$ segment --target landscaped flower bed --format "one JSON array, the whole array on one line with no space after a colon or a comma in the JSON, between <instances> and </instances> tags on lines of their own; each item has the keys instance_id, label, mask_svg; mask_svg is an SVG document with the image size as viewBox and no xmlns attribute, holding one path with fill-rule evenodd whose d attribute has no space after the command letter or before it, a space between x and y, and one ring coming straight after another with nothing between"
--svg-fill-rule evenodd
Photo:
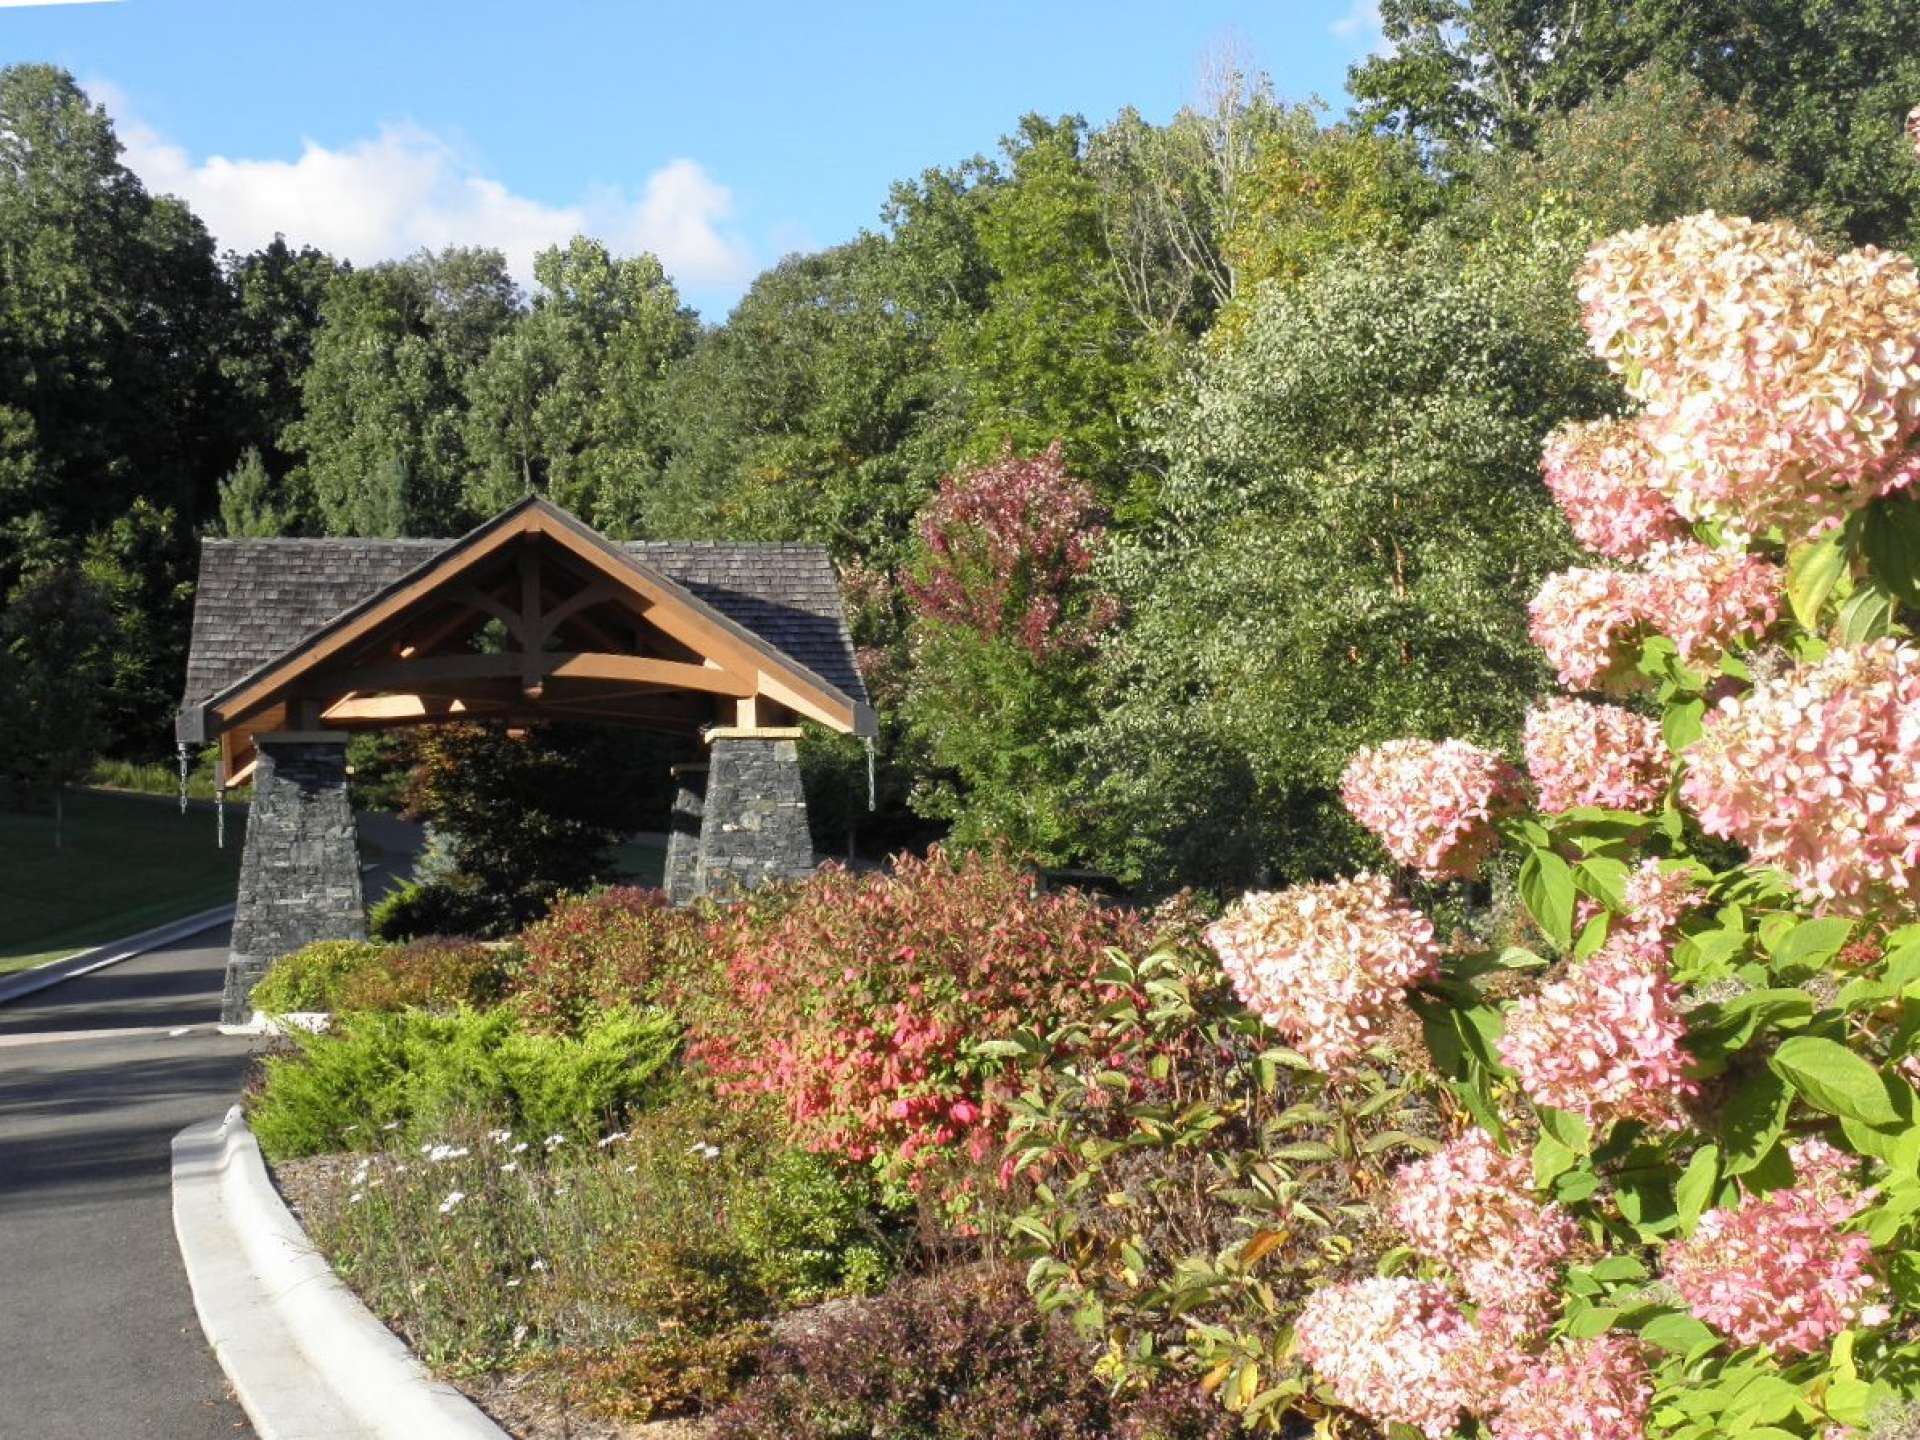
<instances>
[{"instance_id":1,"label":"landscaped flower bed","mask_svg":"<svg viewBox=\"0 0 1920 1440\"><path fill-rule=\"evenodd\" d=\"M1909 623L1920 611L1920 275L1902 258L1826 255L1794 230L1701 217L1599 246L1582 281L1589 331L1642 410L1555 438L1546 473L1576 527L1610 562L1553 578L1534 605L1535 633L1575 695L1541 702L1515 759L1469 743L1409 737L1363 751L1347 771L1343 799L1397 869L1243 896L1211 918L1184 901L1150 914L1045 894L999 859L935 855L878 876L827 872L730 907L673 911L633 894L570 901L529 931L486 996L487 970L390 951L300 959L322 988L413 1008L349 1014L271 1072L255 1118L269 1151L355 1147L303 1201L310 1228L345 1274L424 1355L453 1373L519 1373L604 1416L703 1412L722 1437L1219 1436L1239 1430L1334 1436L1834 1440L1907 1434L1920 1411L1920 1236L1920 660ZM1505 850L1516 895L1489 908L1481 882ZM1470 922L1443 929L1418 901Z\"/></svg>"}]
</instances>

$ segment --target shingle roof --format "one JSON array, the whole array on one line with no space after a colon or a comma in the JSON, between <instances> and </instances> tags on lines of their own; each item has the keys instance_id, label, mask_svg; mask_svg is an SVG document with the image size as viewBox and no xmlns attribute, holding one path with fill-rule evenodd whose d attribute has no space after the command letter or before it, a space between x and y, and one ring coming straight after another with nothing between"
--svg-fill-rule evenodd
<instances>
[{"instance_id":1,"label":"shingle roof","mask_svg":"<svg viewBox=\"0 0 1920 1440\"><path fill-rule=\"evenodd\" d=\"M456 542L436 539L205 539L202 548L183 707L193 708L290 649L338 615L394 583ZM641 541L619 547L861 703L867 698L854 661L832 563L823 547L807 544Z\"/></svg>"}]
</instances>

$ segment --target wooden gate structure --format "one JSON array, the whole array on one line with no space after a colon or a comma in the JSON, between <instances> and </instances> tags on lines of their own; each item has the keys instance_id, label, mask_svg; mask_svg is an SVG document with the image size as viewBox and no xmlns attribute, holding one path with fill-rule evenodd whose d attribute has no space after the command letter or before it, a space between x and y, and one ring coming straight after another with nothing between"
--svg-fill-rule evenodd
<instances>
[{"instance_id":1,"label":"wooden gate structure","mask_svg":"<svg viewBox=\"0 0 1920 1440\"><path fill-rule=\"evenodd\" d=\"M820 546L611 541L546 499L531 496L458 540L208 540L203 543L184 701L175 728L182 745L219 744L221 785L253 783L222 1016L244 1021L252 983L275 957L316 939L363 937L365 920L346 775L345 745L352 732L465 719L520 725L548 719L592 720L699 738L706 762L674 767L678 785L668 852L667 889L676 901L803 873L814 864L795 747L803 720L860 737L876 727L856 666L830 561Z\"/></svg>"}]
</instances>

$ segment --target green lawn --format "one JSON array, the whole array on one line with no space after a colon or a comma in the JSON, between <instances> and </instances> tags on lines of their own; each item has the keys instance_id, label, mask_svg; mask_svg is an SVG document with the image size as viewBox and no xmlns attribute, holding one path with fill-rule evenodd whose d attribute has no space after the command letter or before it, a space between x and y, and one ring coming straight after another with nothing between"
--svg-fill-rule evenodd
<instances>
[{"instance_id":1,"label":"green lawn","mask_svg":"<svg viewBox=\"0 0 1920 1440\"><path fill-rule=\"evenodd\" d=\"M244 825L243 811L229 811L226 850L215 848L215 815L201 808L182 816L172 804L129 796L77 791L66 796L65 846L53 849L53 815L0 809L0 973L6 973L128 935L233 900Z\"/></svg>"},{"instance_id":2,"label":"green lawn","mask_svg":"<svg viewBox=\"0 0 1920 1440\"><path fill-rule=\"evenodd\" d=\"M662 846L627 841L613 848L614 871L619 883L647 886L658 888L664 883L665 850Z\"/></svg>"}]
</instances>

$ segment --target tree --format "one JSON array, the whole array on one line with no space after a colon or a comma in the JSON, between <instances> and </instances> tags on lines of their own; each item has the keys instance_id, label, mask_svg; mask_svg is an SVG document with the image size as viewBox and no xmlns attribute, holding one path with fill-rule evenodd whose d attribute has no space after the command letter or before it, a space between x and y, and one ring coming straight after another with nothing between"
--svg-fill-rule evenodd
<instances>
[{"instance_id":1,"label":"tree","mask_svg":"<svg viewBox=\"0 0 1920 1440\"><path fill-rule=\"evenodd\" d=\"M281 438L284 449L301 457L301 482L311 487L323 530L333 534L456 534L475 518L463 488L471 467L465 444L465 391L470 374L514 320L518 294L498 251L449 249L333 277L327 285L310 365L301 380L302 413ZM403 473L408 481L397 527L394 517L395 478Z\"/></svg>"},{"instance_id":2,"label":"tree","mask_svg":"<svg viewBox=\"0 0 1920 1440\"><path fill-rule=\"evenodd\" d=\"M1319 873L1359 852L1334 795L1340 769L1355 746L1402 730L1504 737L1543 678L1526 640L1525 603L1533 582L1570 544L1535 473L1541 436L1563 416L1594 413L1612 392L1581 354L1565 283L1573 259L1565 242L1466 257L1429 238L1407 256L1367 248L1252 298L1244 328L1230 343L1208 348L1192 385L1168 406L1161 440L1171 468L1152 524L1117 542L1103 573L1128 609L1128 622L1104 646L1093 717L1073 739L1089 763L1087 811L1102 821L1098 852L1105 867L1152 884L1238 884Z\"/></svg>"},{"instance_id":3,"label":"tree","mask_svg":"<svg viewBox=\"0 0 1920 1440\"><path fill-rule=\"evenodd\" d=\"M109 732L103 702L111 670L110 644L116 627L106 590L82 567L67 566L32 573L15 586L0 614L0 748L12 783L27 792L50 791L55 811L54 847L63 844L63 787L85 774Z\"/></svg>"},{"instance_id":4,"label":"tree","mask_svg":"<svg viewBox=\"0 0 1920 1440\"><path fill-rule=\"evenodd\" d=\"M498 337L466 382L470 405L465 441L476 478L470 483L469 509L485 514L528 492L545 493L599 527L624 535L637 532L669 455L662 393L670 367L692 349L696 323L654 255L616 259L598 242L578 236L567 247L545 250L534 261L539 286L531 310Z\"/></svg>"},{"instance_id":5,"label":"tree","mask_svg":"<svg viewBox=\"0 0 1920 1440\"><path fill-rule=\"evenodd\" d=\"M1656 59L1696 77L1718 102L1748 106L1759 119L1751 144L1757 157L1777 164L1789 184L1783 201L1793 211L1815 213L1857 243L1912 245L1920 219L1920 179L1900 138L1901 121L1920 89L1920 11L1901 0L1608 0L1382 0L1382 27L1393 50L1352 67L1349 83L1361 121L1411 135L1437 150L1443 162L1479 148L1533 149L1545 123L1610 90L1640 66Z\"/></svg>"},{"instance_id":6,"label":"tree","mask_svg":"<svg viewBox=\"0 0 1920 1440\"><path fill-rule=\"evenodd\" d=\"M214 477L232 458L221 431L222 394L214 361L227 303L206 231L177 200L152 197L123 164L111 122L64 71L43 64L0 68L0 397L0 525L13 532L37 515L51 536L73 545L143 495L187 523L209 505ZM0 585L10 585L19 571L0 558Z\"/></svg>"},{"instance_id":7,"label":"tree","mask_svg":"<svg viewBox=\"0 0 1920 1440\"><path fill-rule=\"evenodd\" d=\"M276 487L257 448L249 448L235 467L221 482L219 493L220 530L227 536L249 538L278 536L291 533L296 526L291 505L284 506L276 497Z\"/></svg>"}]
</instances>

